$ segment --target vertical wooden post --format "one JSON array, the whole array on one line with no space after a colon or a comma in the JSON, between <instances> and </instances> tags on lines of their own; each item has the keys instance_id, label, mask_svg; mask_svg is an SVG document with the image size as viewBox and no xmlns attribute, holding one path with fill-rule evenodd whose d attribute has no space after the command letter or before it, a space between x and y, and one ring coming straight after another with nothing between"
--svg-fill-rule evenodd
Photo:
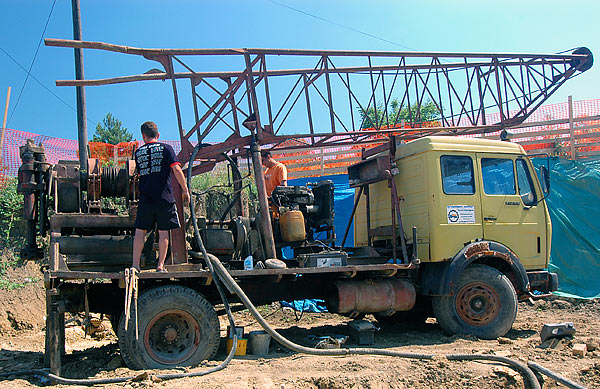
<instances>
[{"instance_id":1,"label":"vertical wooden post","mask_svg":"<svg viewBox=\"0 0 600 389\"><path fill-rule=\"evenodd\" d=\"M51 236L50 242L49 257L49 270L54 271L58 271L60 266L59 249L59 245L58 240L62 234L55 232L51 232L50 236Z\"/></svg>"},{"instance_id":2,"label":"vertical wooden post","mask_svg":"<svg viewBox=\"0 0 600 389\"><path fill-rule=\"evenodd\" d=\"M575 160L576 158L576 150L575 145L573 112L573 108L572 95L568 96L568 104L569 124L570 144L571 160Z\"/></svg>"},{"instance_id":3,"label":"vertical wooden post","mask_svg":"<svg viewBox=\"0 0 600 389\"><path fill-rule=\"evenodd\" d=\"M320 168L320 173L322 177L324 174L324 149L322 148L320 148L320 163L321 161Z\"/></svg>"},{"instance_id":4,"label":"vertical wooden post","mask_svg":"<svg viewBox=\"0 0 600 389\"><path fill-rule=\"evenodd\" d=\"M0 162L2 162L2 153L5 135L7 116L10 98L11 91L11 87L9 86L8 88L6 100L5 109L3 120L2 131L0 137Z\"/></svg>"},{"instance_id":5,"label":"vertical wooden post","mask_svg":"<svg viewBox=\"0 0 600 389\"><path fill-rule=\"evenodd\" d=\"M276 251L268 201L265 184L264 175L261 163L260 146L257 141L253 138L250 148L254 175L260 207L260 211L257 217L258 221L258 225L261 230L261 235L264 243L265 255L265 259L276 258Z\"/></svg>"},{"instance_id":6,"label":"vertical wooden post","mask_svg":"<svg viewBox=\"0 0 600 389\"><path fill-rule=\"evenodd\" d=\"M76 86L77 106L78 140L79 149L80 167L82 171L87 170L87 161L88 157L87 150L88 141L87 132L87 115L86 111L85 86ZM79 0L72 0L73 34L74 40L82 41L80 2ZM84 80L83 52L83 48L74 48L75 64L76 80Z\"/></svg>"},{"instance_id":7,"label":"vertical wooden post","mask_svg":"<svg viewBox=\"0 0 600 389\"><path fill-rule=\"evenodd\" d=\"M60 375L61 371L61 367L60 324L59 322L60 316L57 302L53 302L50 307L50 311L47 320L47 327L46 336L49 336L48 347L49 345L49 352L50 372L56 375Z\"/></svg>"},{"instance_id":8,"label":"vertical wooden post","mask_svg":"<svg viewBox=\"0 0 600 389\"><path fill-rule=\"evenodd\" d=\"M61 357L65 352L64 317L64 305L58 300L59 294L58 289L54 287L56 283L52 282L47 286L46 293L46 300L47 310L46 325L45 356L44 361L46 366L50 366L50 372L56 375L60 375L61 371Z\"/></svg>"}]
</instances>

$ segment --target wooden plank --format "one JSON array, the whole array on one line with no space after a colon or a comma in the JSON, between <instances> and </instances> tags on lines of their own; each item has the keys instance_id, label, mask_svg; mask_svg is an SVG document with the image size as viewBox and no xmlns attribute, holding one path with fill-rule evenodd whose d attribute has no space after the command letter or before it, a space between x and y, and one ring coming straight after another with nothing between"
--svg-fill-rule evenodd
<instances>
[{"instance_id":1,"label":"wooden plank","mask_svg":"<svg viewBox=\"0 0 600 389\"><path fill-rule=\"evenodd\" d=\"M48 271L49 278L62 279L124 279L124 272L104 272L82 271ZM139 279L159 279L182 278L212 278L210 272L206 270L192 271L176 271L163 273L152 270L150 271L143 271L139 273Z\"/></svg>"},{"instance_id":2,"label":"wooden plank","mask_svg":"<svg viewBox=\"0 0 600 389\"><path fill-rule=\"evenodd\" d=\"M318 166L320 170L321 163L317 158L313 161L304 163L291 164L287 164L286 167L290 170L297 168L304 167ZM349 158L335 159L325 160L325 166L329 163L342 163L347 162L349 163L361 161L361 157L353 157Z\"/></svg>"},{"instance_id":3,"label":"wooden plank","mask_svg":"<svg viewBox=\"0 0 600 389\"><path fill-rule=\"evenodd\" d=\"M56 231L63 227L110 227L133 228L133 224L136 219L132 216L101 215L95 214L57 214L50 217L51 230Z\"/></svg>"},{"instance_id":4,"label":"wooden plank","mask_svg":"<svg viewBox=\"0 0 600 389\"><path fill-rule=\"evenodd\" d=\"M229 271L232 276L237 277L260 276L269 276L281 274L283 275L290 274L326 274L337 273L358 272L381 271L388 271L415 268L415 266L410 264L398 264L384 263L386 264L362 265L343 266L329 267L315 267L297 268L275 269L236 270Z\"/></svg>"},{"instance_id":5,"label":"wooden plank","mask_svg":"<svg viewBox=\"0 0 600 389\"><path fill-rule=\"evenodd\" d=\"M280 157L276 156L274 151L272 151L273 157L278 161L284 161L305 159L309 159L320 158L321 154L320 153L308 154L301 154L293 156ZM333 151L323 152L324 157L328 157L347 154L360 154L360 150L350 149L349 146L341 146L337 147L338 150ZM293 152L287 151L278 153L281 154L289 154ZM330 146L329 148L336 149L336 148ZM345 149L340 149L343 147Z\"/></svg>"},{"instance_id":6,"label":"wooden plank","mask_svg":"<svg viewBox=\"0 0 600 389\"><path fill-rule=\"evenodd\" d=\"M288 172L288 178L310 177L311 176L320 177L321 173L320 169L312 169L308 170L300 170L296 171ZM324 173L325 176L329 175L333 175L347 172L347 166L343 166L341 167L329 168L325 168Z\"/></svg>"},{"instance_id":7,"label":"wooden plank","mask_svg":"<svg viewBox=\"0 0 600 389\"><path fill-rule=\"evenodd\" d=\"M105 272L83 271L54 271L50 270L45 274L48 274L48 278L63 279L124 279L124 272Z\"/></svg>"}]
</instances>

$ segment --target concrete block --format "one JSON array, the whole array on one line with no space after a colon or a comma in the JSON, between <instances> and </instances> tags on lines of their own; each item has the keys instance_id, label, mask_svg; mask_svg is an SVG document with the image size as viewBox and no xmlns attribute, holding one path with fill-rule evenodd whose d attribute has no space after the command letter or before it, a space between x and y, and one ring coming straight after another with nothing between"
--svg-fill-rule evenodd
<instances>
[{"instance_id":1,"label":"concrete block","mask_svg":"<svg viewBox=\"0 0 600 389\"><path fill-rule=\"evenodd\" d=\"M587 345L585 344L574 344L573 347L572 351L573 355L577 356L581 356L581 357L585 356L585 355L587 351Z\"/></svg>"}]
</instances>

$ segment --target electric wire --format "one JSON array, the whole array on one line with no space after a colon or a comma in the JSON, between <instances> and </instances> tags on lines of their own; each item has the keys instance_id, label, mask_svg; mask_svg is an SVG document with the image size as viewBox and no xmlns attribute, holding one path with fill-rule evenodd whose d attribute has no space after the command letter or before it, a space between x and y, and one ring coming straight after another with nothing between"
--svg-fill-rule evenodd
<instances>
[{"instance_id":1,"label":"electric wire","mask_svg":"<svg viewBox=\"0 0 600 389\"><path fill-rule=\"evenodd\" d=\"M302 14L337 26L381 41L397 46L413 51L417 51L417 50L402 44L388 40L384 38L362 31L352 27L341 24L336 22L310 13L288 5L279 2L274 0L269 0L270 2L289 9Z\"/></svg>"},{"instance_id":2,"label":"electric wire","mask_svg":"<svg viewBox=\"0 0 600 389\"><path fill-rule=\"evenodd\" d=\"M24 81L18 96L17 100L8 121L9 124L17 108L23 92L25 87L38 54L42 41L44 36L55 6L57 0L54 0L52 5L39 41L33 58L28 71L27 70L27 75Z\"/></svg>"},{"instance_id":3,"label":"electric wire","mask_svg":"<svg viewBox=\"0 0 600 389\"><path fill-rule=\"evenodd\" d=\"M47 91L60 101L69 108L75 112L78 110L55 93L37 78L32 74L30 72L30 77L35 81ZM27 69L18 61L2 47L0 47L0 51L1 51L11 60L25 72L27 73ZM88 116L88 122L93 125L100 122L93 122Z\"/></svg>"}]
</instances>

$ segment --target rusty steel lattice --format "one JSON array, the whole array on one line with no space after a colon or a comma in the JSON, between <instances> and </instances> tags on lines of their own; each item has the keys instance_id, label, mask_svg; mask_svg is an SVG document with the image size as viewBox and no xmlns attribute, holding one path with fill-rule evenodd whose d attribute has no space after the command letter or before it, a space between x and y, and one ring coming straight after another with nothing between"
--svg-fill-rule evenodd
<instances>
[{"instance_id":1,"label":"rusty steel lattice","mask_svg":"<svg viewBox=\"0 0 600 389\"><path fill-rule=\"evenodd\" d=\"M594 61L588 48L579 48L568 54L513 54L355 51L268 49L144 49L98 42L46 39L46 45L103 50L139 56L161 64L165 71L153 69L143 74L102 79L57 81L58 86L90 86L150 80L171 80L183 155L189 158L192 148L192 136L200 143L217 133L226 141L205 147L201 153L203 159L219 159L218 154L249 146L252 135L240 124L253 113L257 116L256 138L265 147L284 150L367 144L393 133L399 138L407 139L434 133L474 134L495 131L520 124L567 80L589 69ZM192 126L186 129L183 123L180 79L190 81L194 117ZM426 122L420 115L425 103L436 108L435 122ZM362 119L375 108L383 114L373 116L375 123L367 130ZM408 118L401 123L390 115L392 103L397 108L392 112L408 111ZM240 69L231 71L212 71L206 68L215 58L221 68ZM488 112L499 112L499 121L489 123L485 117Z\"/></svg>"}]
</instances>

